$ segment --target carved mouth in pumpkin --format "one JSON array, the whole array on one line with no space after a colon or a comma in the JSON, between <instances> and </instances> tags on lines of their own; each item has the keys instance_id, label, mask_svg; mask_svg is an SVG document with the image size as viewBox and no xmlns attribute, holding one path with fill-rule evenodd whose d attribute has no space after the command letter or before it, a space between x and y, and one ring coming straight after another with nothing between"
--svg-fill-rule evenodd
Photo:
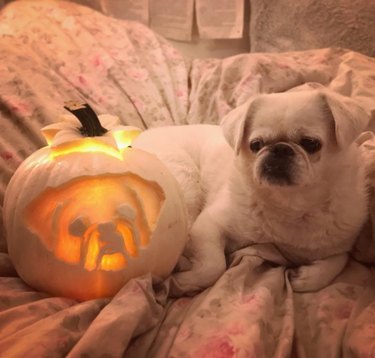
<instances>
[{"instance_id":1,"label":"carved mouth in pumpkin","mask_svg":"<svg viewBox=\"0 0 375 358\"><path fill-rule=\"evenodd\" d=\"M117 271L125 268L129 259L137 257L140 249L148 246L151 235L158 221L160 212L165 199L164 191L157 183L146 180L132 173L128 173L120 175L109 174L92 177L81 177L70 181L59 187L47 189L29 203L24 212L24 219L29 230L35 234L49 251L52 251L57 258L65 263L82 265L88 271L98 270L111 271Z\"/></svg>"}]
</instances>

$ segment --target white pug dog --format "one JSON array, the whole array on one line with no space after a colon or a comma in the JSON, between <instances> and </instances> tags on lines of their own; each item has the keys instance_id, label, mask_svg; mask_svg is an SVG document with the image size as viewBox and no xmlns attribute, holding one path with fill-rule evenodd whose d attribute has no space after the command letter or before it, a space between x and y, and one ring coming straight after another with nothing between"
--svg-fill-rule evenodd
<instances>
[{"instance_id":1,"label":"white pug dog","mask_svg":"<svg viewBox=\"0 0 375 358\"><path fill-rule=\"evenodd\" d=\"M208 125L194 125L156 128L143 132L134 143L134 147L139 147L154 153L167 165L181 186L188 209L191 222L190 241L186 252L193 264L188 271L178 272L174 275L181 288L189 291L200 290L213 284L226 269L225 253L256 243L273 243L286 258L298 266L290 271L291 285L295 291L311 291L320 289L329 284L342 270L347 262L348 254L367 215L367 197L365 177L361 162L359 150L354 140L367 126L370 117L351 99L327 90L312 90L307 91L257 95L225 116L220 126Z\"/></svg>"}]
</instances>

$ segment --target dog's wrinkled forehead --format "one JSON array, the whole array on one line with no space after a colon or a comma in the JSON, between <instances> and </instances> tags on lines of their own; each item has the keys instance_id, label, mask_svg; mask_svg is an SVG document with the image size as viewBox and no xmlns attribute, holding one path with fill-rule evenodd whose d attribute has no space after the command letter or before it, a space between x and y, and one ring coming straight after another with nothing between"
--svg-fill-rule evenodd
<instances>
[{"instance_id":1,"label":"dog's wrinkled forehead","mask_svg":"<svg viewBox=\"0 0 375 358\"><path fill-rule=\"evenodd\" d=\"M284 94L267 95L260 99L252 119L249 130L249 137L261 137L265 141L285 141L297 139L303 136L309 136L324 139L329 135L330 127L330 121L326 118L329 114L323 109L322 102L317 96L306 96L306 93L296 93L292 96Z\"/></svg>"}]
</instances>

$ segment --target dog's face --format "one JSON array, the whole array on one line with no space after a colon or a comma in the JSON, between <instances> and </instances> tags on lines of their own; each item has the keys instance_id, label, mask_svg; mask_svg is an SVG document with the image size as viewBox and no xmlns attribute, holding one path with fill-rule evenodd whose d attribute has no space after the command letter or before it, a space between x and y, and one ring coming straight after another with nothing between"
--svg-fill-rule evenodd
<instances>
[{"instance_id":1,"label":"dog's face","mask_svg":"<svg viewBox=\"0 0 375 358\"><path fill-rule=\"evenodd\" d=\"M274 186L281 187L304 186L318 182L322 182L327 172L333 172L340 164L345 151L367 124L368 120L366 113L352 101L339 95L326 91L302 91L276 94L260 95L254 98L242 108L238 108L225 117L222 123L224 134L228 141L249 167L254 182L262 186Z\"/></svg>"},{"instance_id":2,"label":"dog's face","mask_svg":"<svg viewBox=\"0 0 375 358\"><path fill-rule=\"evenodd\" d=\"M335 140L333 123L326 118L327 114L319 104L319 99L315 97L308 101L297 100L289 96L266 96L258 102L252 119L245 133L244 150L252 163L253 169L253 175L256 182L262 185L275 185L279 186L306 185L312 181L334 156Z\"/></svg>"}]
</instances>

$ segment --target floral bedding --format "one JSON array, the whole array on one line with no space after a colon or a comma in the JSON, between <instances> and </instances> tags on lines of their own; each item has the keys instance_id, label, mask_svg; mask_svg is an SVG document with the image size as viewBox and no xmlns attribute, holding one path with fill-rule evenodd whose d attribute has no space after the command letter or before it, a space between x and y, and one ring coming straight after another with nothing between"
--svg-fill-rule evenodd
<instances>
[{"instance_id":1,"label":"floral bedding","mask_svg":"<svg viewBox=\"0 0 375 358\"><path fill-rule=\"evenodd\" d=\"M0 234L0 356L13 357L226 357L375 357L375 273L372 265L375 261L375 247L372 232L372 221L375 205L371 195L371 215L353 251L353 257L343 272L332 284L318 292L294 293L290 287L285 260L275 248L265 245L256 245L239 250L228 257L229 268L212 287L194 296L174 295L172 278L162 281L149 275L133 279L120 290L115 297L82 302L35 291L18 277L7 254L4 229ZM119 116L124 123L145 128L156 126L192 123L218 123L223 115L255 94L261 92L281 92L310 82L317 83L356 99L372 117L371 130L375 121L375 59L343 49L326 49L277 54L244 54L225 59L201 59L188 62L165 40L140 24L108 18L90 9L71 3L48 1L19 1L5 7L0 14L0 204L10 177L21 161L44 144L39 130L43 125L51 123L62 113L63 102L70 99L87 101L99 113L111 113ZM368 166L370 179L375 178L375 141L369 133L363 141L364 164Z\"/></svg>"}]
</instances>

